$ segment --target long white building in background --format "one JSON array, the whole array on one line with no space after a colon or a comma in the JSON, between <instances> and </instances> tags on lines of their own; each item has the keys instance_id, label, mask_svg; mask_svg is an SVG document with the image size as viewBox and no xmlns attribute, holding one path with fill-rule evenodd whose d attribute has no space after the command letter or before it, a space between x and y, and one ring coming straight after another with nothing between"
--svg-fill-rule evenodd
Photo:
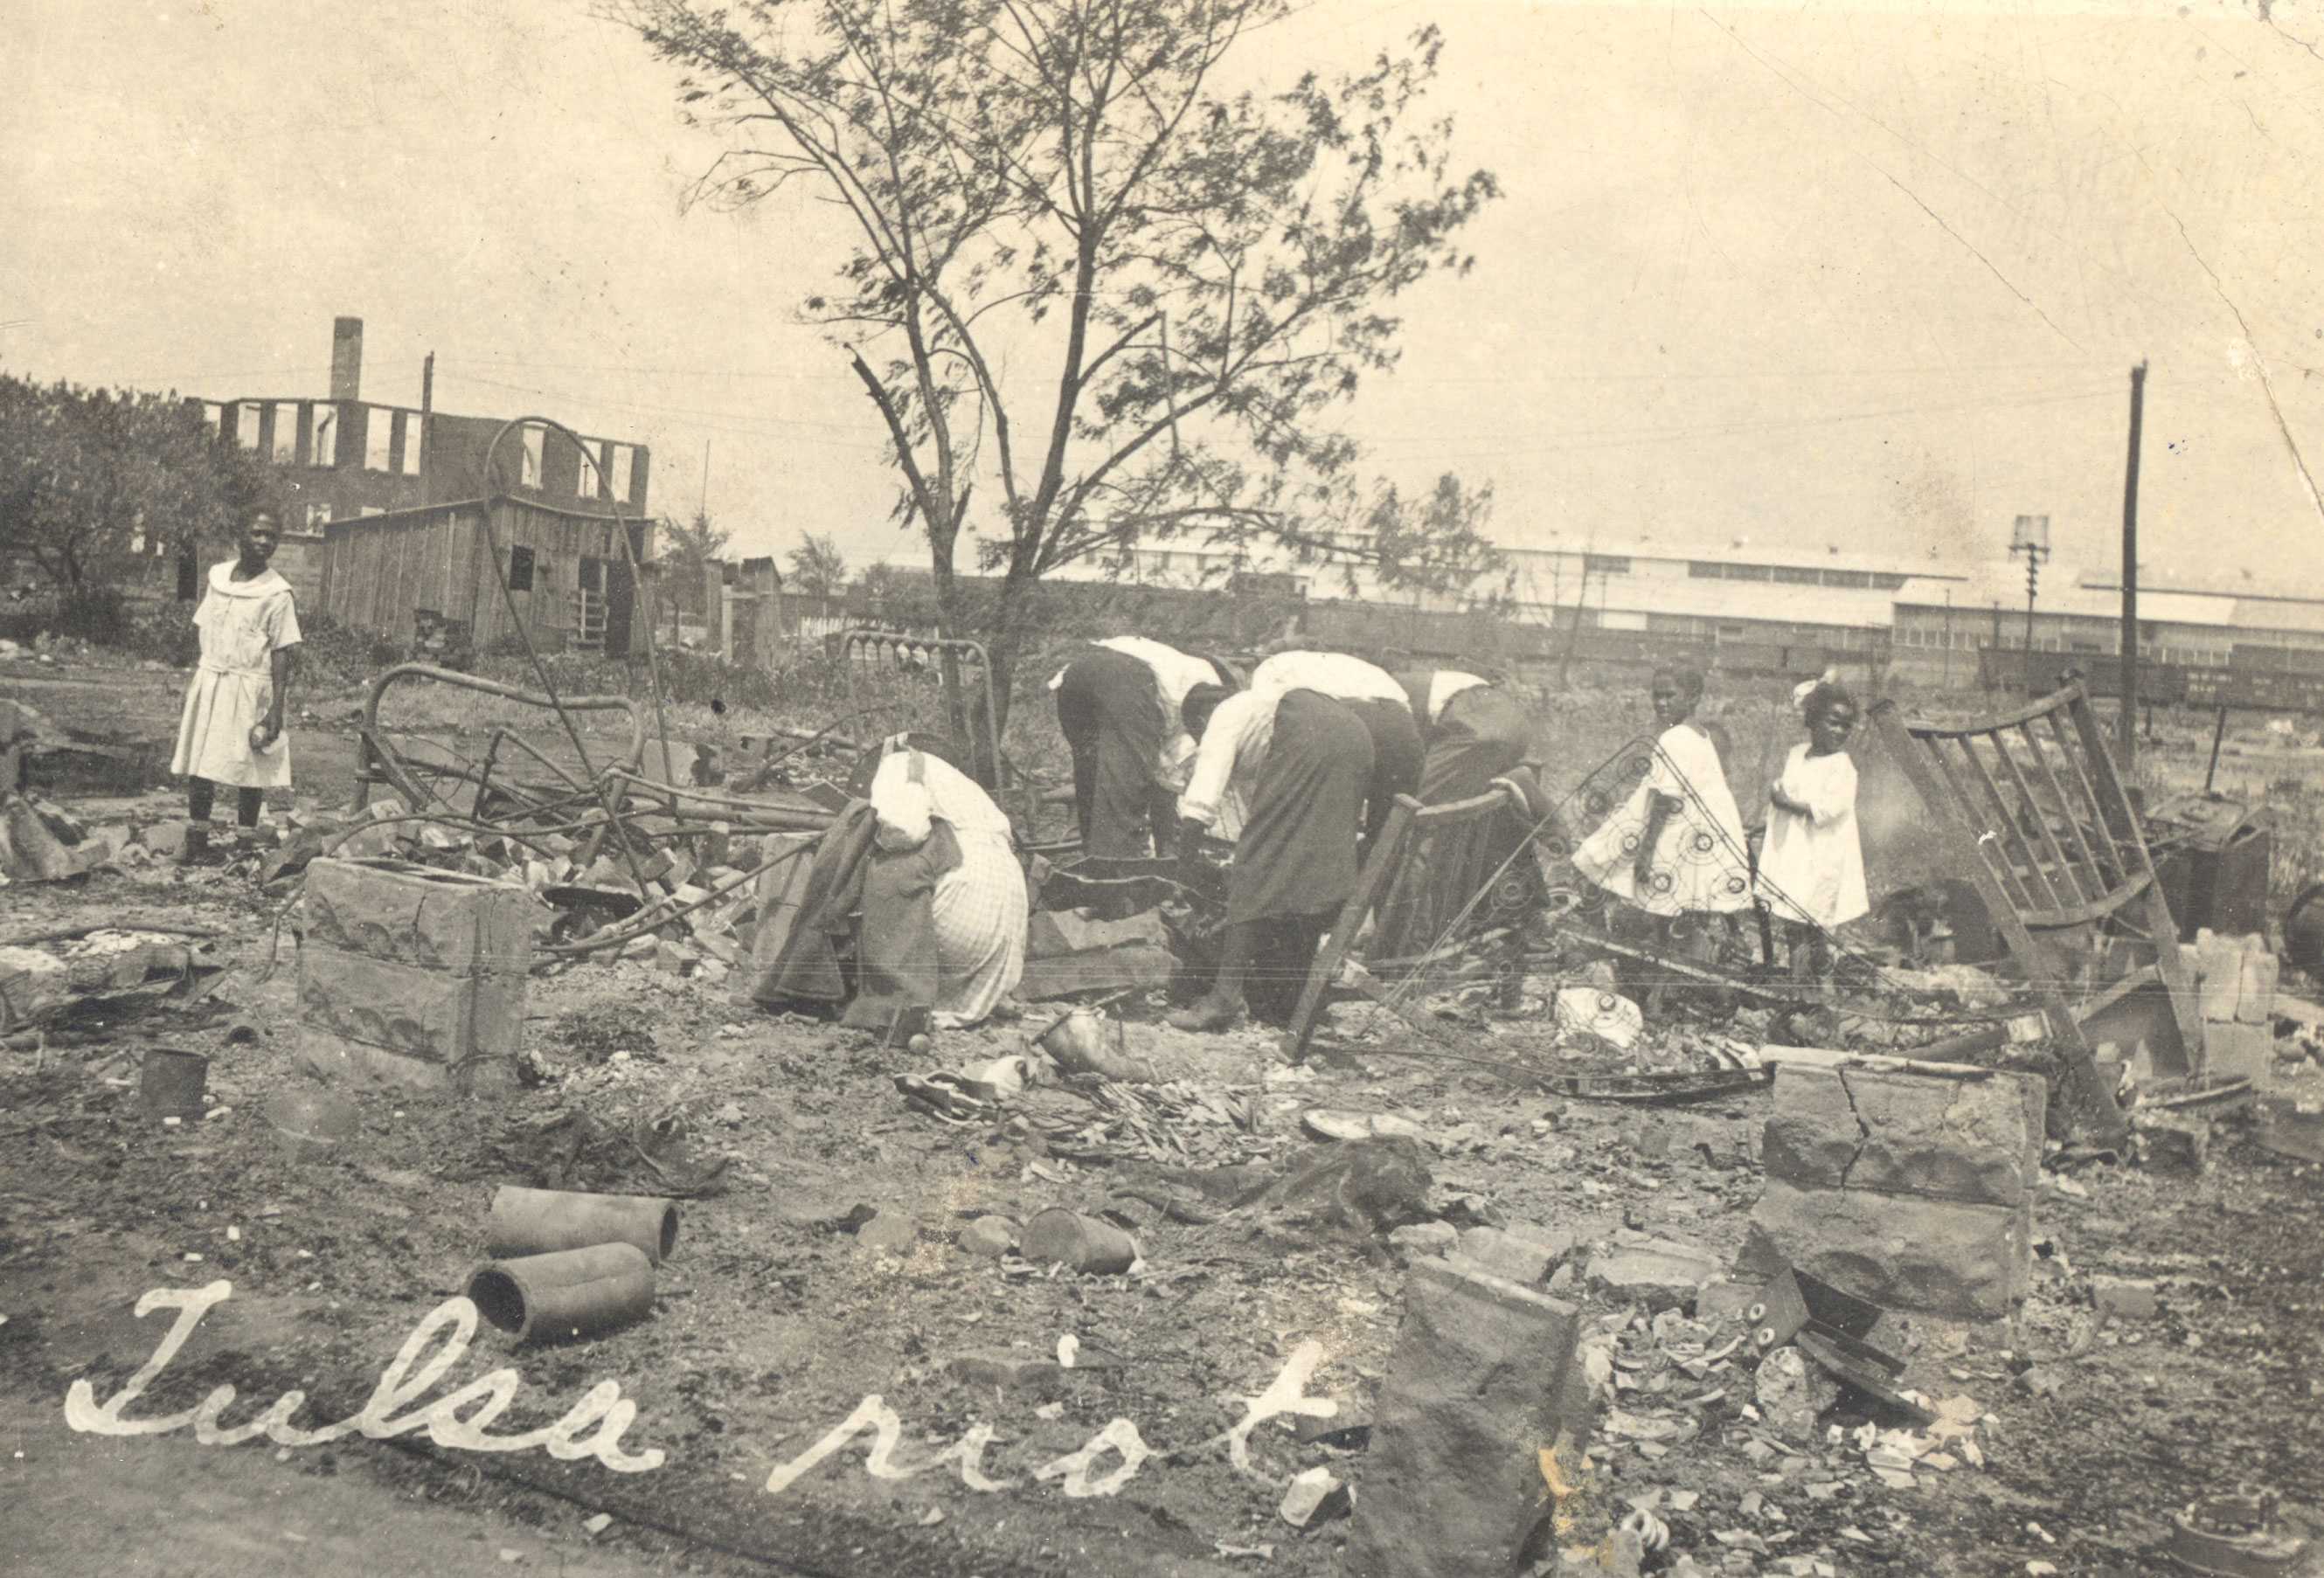
<instances>
[{"instance_id":1,"label":"long white building in background","mask_svg":"<svg viewBox=\"0 0 2324 1578\"><path fill-rule=\"evenodd\" d=\"M1893 677L1918 684L1973 679L1981 648L2024 649L2029 638L2024 565L2014 560L1976 564L1833 546L1819 552L1737 544L1694 547L1659 543L1628 548L1602 540L1503 547L1504 568L1458 595L1422 595L1384 587L1337 567L1184 544L1146 546L1067 569L1065 578L1225 591L1240 576L1261 575L1314 601L1357 601L1376 607L1444 612L1489 608L1526 625L1635 632L1705 644L1822 648L1863 662L1884 655ZM2141 656L2157 663L2224 666L2239 647L2248 661L2274 655L2288 667L2324 666L2324 597L2221 592L2150 583L2140 588ZM2043 565L2029 634L2035 653L2099 657L2120 653L2120 595L2116 573L2054 563Z\"/></svg>"}]
</instances>

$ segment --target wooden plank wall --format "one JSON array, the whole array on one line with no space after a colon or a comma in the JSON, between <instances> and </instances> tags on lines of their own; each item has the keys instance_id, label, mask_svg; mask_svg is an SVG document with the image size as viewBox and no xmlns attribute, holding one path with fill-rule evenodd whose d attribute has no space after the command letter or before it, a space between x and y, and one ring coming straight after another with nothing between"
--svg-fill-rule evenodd
<instances>
[{"instance_id":1,"label":"wooden plank wall","mask_svg":"<svg viewBox=\"0 0 2324 1578\"><path fill-rule=\"evenodd\" d=\"M322 606L346 625L409 642L415 635L414 610L427 607L449 619L467 621L479 649L508 636L512 628L488 551L478 505L450 505L331 523L326 552ZM533 588L512 597L536 644L546 650L562 650L570 638L580 561L585 555L612 560L622 554L614 524L548 510L521 500L503 500L493 505L503 573L512 547L526 546L534 553Z\"/></svg>"}]
</instances>

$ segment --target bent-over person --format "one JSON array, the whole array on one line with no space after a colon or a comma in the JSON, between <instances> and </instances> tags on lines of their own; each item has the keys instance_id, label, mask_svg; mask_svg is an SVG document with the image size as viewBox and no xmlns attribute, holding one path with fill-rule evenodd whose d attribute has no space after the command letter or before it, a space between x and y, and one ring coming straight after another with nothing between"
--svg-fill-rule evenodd
<instances>
[{"instance_id":1,"label":"bent-over person","mask_svg":"<svg viewBox=\"0 0 2324 1578\"><path fill-rule=\"evenodd\" d=\"M1488 679L1459 670L1402 671L1396 676L1405 691L1425 749L1417 795L1424 804L1440 804L1480 795L1524 761L1531 741L1531 725L1520 703Z\"/></svg>"},{"instance_id":2,"label":"bent-over person","mask_svg":"<svg viewBox=\"0 0 2324 1578\"><path fill-rule=\"evenodd\" d=\"M1181 861L1191 861L1231 791L1240 791L1248 808L1229 876L1227 911L1213 982L1198 1003L1170 1016L1171 1024L1188 1031L1222 1029L1240 1018L1250 987L1264 1017L1279 1017L1289 1008L1312 962L1316 943L1354 889L1359 871L1358 828L1366 800L1381 790L1371 732L1349 704L1309 689L1246 691L1226 697L1212 687L1189 695L1185 720L1200 745L1187 791L1181 798Z\"/></svg>"},{"instance_id":3,"label":"bent-over person","mask_svg":"<svg viewBox=\"0 0 2324 1578\"><path fill-rule=\"evenodd\" d=\"M1236 674L1225 663L1139 637L1120 637L1099 641L1068 663L1050 681L1061 731L1072 754L1076 814L1084 855L1111 858L1139 858L1148 852L1149 834L1156 855L1170 855L1177 826L1176 799L1185 786L1195 748L1182 717L1185 698L1198 684L1236 687Z\"/></svg>"},{"instance_id":4,"label":"bent-over person","mask_svg":"<svg viewBox=\"0 0 2324 1578\"><path fill-rule=\"evenodd\" d=\"M1251 690L1279 694L1304 689L1339 702L1361 723L1373 746L1374 761L1364 822L1364 850L1369 850L1390 814L1396 795L1416 793L1421 784L1424 752L1420 730L1404 687L1386 671L1363 659L1338 652L1294 649L1272 655L1256 665L1251 675Z\"/></svg>"},{"instance_id":5,"label":"bent-over person","mask_svg":"<svg viewBox=\"0 0 2324 1578\"><path fill-rule=\"evenodd\" d=\"M222 784L236 790L237 824L247 832L256 830L266 789L290 785L291 775L283 711L301 637L291 587L270 564L281 535L273 514L261 510L251 517L243 532L237 558L213 565L194 619L199 639L199 659L187 692L171 772L187 777L189 821L184 858L190 862L206 858L216 789Z\"/></svg>"}]
</instances>

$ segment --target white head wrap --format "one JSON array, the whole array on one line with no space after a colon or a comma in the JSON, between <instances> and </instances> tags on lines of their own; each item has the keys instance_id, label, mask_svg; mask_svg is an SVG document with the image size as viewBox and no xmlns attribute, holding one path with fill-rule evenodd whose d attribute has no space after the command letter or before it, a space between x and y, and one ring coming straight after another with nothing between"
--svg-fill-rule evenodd
<instances>
[{"instance_id":1,"label":"white head wrap","mask_svg":"<svg viewBox=\"0 0 2324 1578\"><path fill-rule=\"evenodd\" d=\"M890 852L917 849L929 838L932 827L933 801L926 786L890 774L883 782L875 780L871 800L875 818L875 841L881 849Z\"/></svg>"},{"instance_id":2,"label":"white head wrap","mask_svg":"<svg viewBox=\"0 0 2324 1578\"><path fill-rule=\"evenodd\" d=\"M1793 693L1794 707L1804 716L1809 701L1819 687L1827 684L1836 684L1840 679L1836 668L1828 668L1820 676L1802 683L1794 687Z\"/></svg>"}]
</instances>

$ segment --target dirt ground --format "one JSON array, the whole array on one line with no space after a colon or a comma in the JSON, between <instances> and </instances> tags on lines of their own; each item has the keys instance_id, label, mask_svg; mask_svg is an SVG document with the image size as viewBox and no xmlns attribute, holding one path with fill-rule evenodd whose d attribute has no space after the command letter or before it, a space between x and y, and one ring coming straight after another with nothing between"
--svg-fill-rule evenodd
<instances>
[{"instance_id":1,"label":"dirt ground","mask_svg":"<svg viewBox=\"0 0 2324 1578\"><path fill-rule=\"evenodd\" d=\"M1600 1242L1637 1230L1732 1256L1758 1190L1756 1142L1766 1097L1661 1112L1554 1098L1441 1057L1408 1028L1346 1009L1333 1033L1371 1050L1293 1069L1258 1030L1202 1039L1139 1032L1176 1079L1138 1131L1072 1096L1039 1091L1001 1121L952 1126L905 1106L891 1080L1019 1050L1024 1023L944 1035L926 1055L883 1051L862 1033L735 1005L724 992L627 962L584 965L531 982L528 1037L562 1078L490 1105L365 1099L359 1130L322 1160L294 1160L260 1115L292 1072L296 942L245 878L157 865L0 895L0 940L126 918L207 929L227 978L207 1012L167 1005L0 1055L0 1391L12 1403L5 1519L31 1572L734 1572L1320 1575L1339 1571L1346 1521L1296 1530L1277 1510L1291 1476L1320 1463L1362 1490L1361 1445L1307 1444L1281 1418L1255 1433L1246 1472L1217 1440L1306 1343L1323 1350L1307 1392L1366 1413L1391 1360L1406 1252L1360 1234L1250 1233L1115 1195L1145 1139L1187 1166L1265 1163L1312 1151L1299 1118L1316 1107L1398 1115L1425 1133L1436 1200ZM1573 1283L1593 1336L1618 1333L1616 1422L1598 1434L1564 1544L1589 1546L1644 1497L1671 1530L1665 1568L1683 1553L1707 1571L1916 1575L2154 1573L2172 1510L2240 1480L2271 1483L2300 1509L2324 1505L2324 1254L2319 1171L2265 1154L2228 1126L2200 1177L2098 1162L2050 1175L2036 1202L2037 1287L2018 1327L1958 1352L1907 1326L1909 1379L1932 1396L1974 1399L1984 1460L1886 1484L1847 1431L1776 1446L1746 1413L1749 1378L1698 1385L1656 1351L1721 1332L1663 1331ZM120 1441L69 1430L63 1403L77 1380L108 1397L151 1353L168 1316L134 1317L141 1294L233 1283L132 1416L188 1408L220 1383L240 1390L229 1424L294 1386L311 1399L301 1424L353 1415L416 1325L466 1284L497 1186L551 1182L659 1193L656 1163L617 1138L652 1130L717 1183L693 1200L644 1323L584 1344L521 1348L487 1327L442 1387L507 1364L522 1385L496 1434L547 1423L602 1381L638 1404L622 1446L667 1454L650 1472L351 1437L330 1446L198 1445L190 1431ZM1135 1220L1142 1262L1128 1275L1080 1277L978 1257L957 1243L967 1220L1059 1204ZM178 675L88 667L0 686L62 721L124 726L174 718ZM134 1086L151 1045L210 1053L208 1120L164 1128L141 1116ZM901 1425L884 1478L866 1470L867 1433L775 1494L765 1483L874 1396ZM1124 1419L1153 1454L1113 1493L1075 1497L1056 1463ZM1472 1050L1558 1073L1611 1068L1554 1052L1540 1016L1468 1020L1456 1032ZM354 757L343 729L294 729L300 803L342 803ZM963 1381L951 1362L969 1353L1049 1360L1077 1345L1074 1365L1022 1390ZM2156 1318L2100 1320L2090 1301L2093 1276L2156 1280ZM863 1206L914 1228L881 1251L844 1228ZM73 808L94 821L171 815L161 794ZM983 1491L938 1457L982 1426ZM1605 729L1631 727L1628 699L1607 699ZM1578 762L1597 747L1581 729L1560 748Z\"/></svg>"}]
</instances>

